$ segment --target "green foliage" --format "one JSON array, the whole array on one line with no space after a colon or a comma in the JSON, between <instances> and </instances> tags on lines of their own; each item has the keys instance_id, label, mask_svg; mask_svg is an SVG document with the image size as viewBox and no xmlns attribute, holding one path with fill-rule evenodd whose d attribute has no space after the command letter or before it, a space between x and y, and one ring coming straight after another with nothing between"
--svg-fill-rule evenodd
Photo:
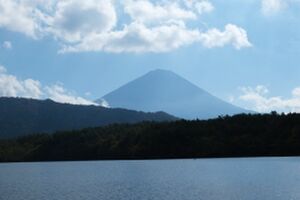
<instances>
[{"instance_id":1,"label":"green foliage","mask_svg":"<svg viewBox=\"0 0 300 200\"><path fill-rule=\"evenodd\" d=\"M52 135L44 134L33 135L14 139L0 141L0 161L4 162L17 161L44 161L67 160L90 160L113 159L145 159L170 158L224 157L247 156L293 156L300 155L300 114L257 114L253 115L243 114L231 117L225 116L210 120L203 120L187 121L183 120L171 122L146 122L135 124L117 124L96 128L90 128L77 131L59 132Z\"/></svg>"}]
</instances>

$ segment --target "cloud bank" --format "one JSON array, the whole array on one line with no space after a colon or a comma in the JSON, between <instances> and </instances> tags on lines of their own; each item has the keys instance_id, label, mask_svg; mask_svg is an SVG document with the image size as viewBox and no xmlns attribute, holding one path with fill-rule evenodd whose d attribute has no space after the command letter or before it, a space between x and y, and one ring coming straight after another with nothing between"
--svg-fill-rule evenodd
<instances>
[{"instance_id":1,"label":"cloud bank","mask_svg":"<svg viewBox=\"0 0 300 200\"><path fill-rule=\"evenodd\" d=\"M191 26L189 22L199 20L201 15L209 13L213 11L214 7L210 1L206 0L183 0L169 1L161 0L157 1L147 0L126 0L119 2L111 0L62 0L58 1L34 0L0 0L0 27L4 28L8 30L21 33L35 39L40 39L47 36L55 38L61 45L60 53L72 52L95 51L100 51L117 53L128 52L138 53L149 52L168 52L187 45L198 44L206 48L222 47L226 45L231 45L237 49L251 47L246 30L236 25L228 23L223 30L215 28L210 28L203 30L198 27ZM129 19L121 22L121 18L127 18Z\"/></svg>"},{"instance_id":2,"label":"cloud bank","mask_svg":"<svg viewBox=\"0 0 300 200\"><path fill-rule=\"evenodd\" d=\"M0 97L19 97L39 99L43 99L48 98L61 103L79 104L82 105L96 105L95 103L88 100L84 98L78 96L67 90L60 84L56 84L49 86L43 86L38 80L30 79L20 80L15 76L8 73L5 67L0 66Z\"/></svg>"},{"instance_id":3,"label":"cloud bank","mask_svg":"<svg viewBox=\"0 0 300 200\"><path fill-rule=\"evenodd\" d=\"M291 97L289 98L285 98L278 96L274 96L272 97L268 95L269 91L267 87L262 85L259 85L255 87L241 87L242 95L239 96L238 101L246 102L246 103L250 104L249 110L250 109L252 109L259 112L268 112L273 111L284 112L288 113L289 112L300 112L300 87L298 87L294 88L291 92Z\"/></svg>"}]
</instances>

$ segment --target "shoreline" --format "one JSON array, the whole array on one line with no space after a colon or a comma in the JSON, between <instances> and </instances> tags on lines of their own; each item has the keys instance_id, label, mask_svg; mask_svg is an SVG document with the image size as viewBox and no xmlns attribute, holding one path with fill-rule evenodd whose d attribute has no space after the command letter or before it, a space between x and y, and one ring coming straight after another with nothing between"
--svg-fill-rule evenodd
<instances>
[{"instance_id":1,"label":"shoreline","mask_svg":"<svg viewBox=\"0 0 300 200\"><path fill-rule=\"evenodd\" d=\"M20 161L4 162L0 162L0 166L2 164L16 164L25 163L23 164L32 163L55 163L74 162L97 162L101 161L105 162L116 161L150 161L179 160L208 160L227 159L253 159L258 158L263 159L263 158L267 159L272 158L300 158L300 155L289 155L285 156L281 155L268 156L262 155L264 156L234 156L214 157L201 157L189 158L185 157L181 158L144 158L138 159L140 158L126 159L112 159L84 160L59 160L39 161Z\"/></svg>"}]
</instances>

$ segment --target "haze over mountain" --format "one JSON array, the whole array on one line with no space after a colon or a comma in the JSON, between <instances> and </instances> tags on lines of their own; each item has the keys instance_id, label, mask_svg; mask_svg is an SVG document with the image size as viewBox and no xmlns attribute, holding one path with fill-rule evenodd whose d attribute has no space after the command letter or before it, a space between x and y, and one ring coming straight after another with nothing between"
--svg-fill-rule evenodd
<instances>
[{"instance_id":1,"label":"haze over mountain","mask_svg":"<svg viewBox=\"0 0 300 200\"><path fill-rule=\"evenodd\" d=\"M250 112L246 110L233 105L222 100L212 95L171 71L163 70L153 70L143 76L132 81L104 96L95 102L105 101L113 108L124 108L148 112L163 111L178 117L188 119L205 119L217 117L220 115L231 115L241 113Z\"/></svg>"},{"instance_id":2,"label":"haze over mountain","mask_svg":"<svg viewBox=\"0 0 300 200\"><path fill-rule=\"evenodd\" d=\"M162 112L154 113L146 113L123 109L114 109L97 106L89 106L65 104L57 103L51 100L39 100L19 98L0 97L0 138L19 136L27 134L40 133L48 132L49 133L60 130L70 130L107 125L114 123L134 123L144 121L166 121L175 120L176 118L167 114Z\"/></svg>"}]
</instances>

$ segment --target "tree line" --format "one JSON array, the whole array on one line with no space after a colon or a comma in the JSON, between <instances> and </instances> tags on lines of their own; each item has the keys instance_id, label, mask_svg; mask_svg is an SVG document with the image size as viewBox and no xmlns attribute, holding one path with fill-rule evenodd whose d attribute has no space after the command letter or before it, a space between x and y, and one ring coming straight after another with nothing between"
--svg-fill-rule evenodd
<instances>
[{"instance_id":1,"label":"tree line","mask_svg":"<svg viewBox=\"0 0 300 200\"><path fill-rule=\"evenodd\" d=\"M181 120L170 122L143 122L135 124L115 124L103 127L82 129L83 130L59 132L52 134L34 134L13 139L4 139L0 140L0 162L39 161L88 160L119 159L149 159L182 158L223 157L266 156L300 156L300 114L279 114L273 112L270 114L241 114L233 116L221 116L215 119L205 120L192 120L194 121Z\"/></svg>"}]
</instances>

